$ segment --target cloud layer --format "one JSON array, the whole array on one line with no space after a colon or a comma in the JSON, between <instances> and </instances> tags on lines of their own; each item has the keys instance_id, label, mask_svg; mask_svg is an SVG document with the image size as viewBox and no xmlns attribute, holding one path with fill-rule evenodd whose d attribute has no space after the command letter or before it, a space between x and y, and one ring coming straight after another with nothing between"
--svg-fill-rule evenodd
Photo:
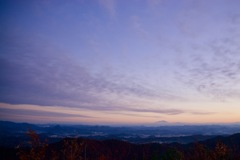
<instances>
[{"instance_id":1,"label":"cloud layer","mask_svg":"<svg viewBox=\"0 0 240 160\"><path fill-rule=\"evenodd\" d=\"M217 106L220 106L221 114L225 112L224 107L231 105L233 111L240 98L240 45L240 13L238 0L214 0L210 1L180 0L150 0L138 1L102 0L88 1L84 0L62 1L43 1L21 2L12 0L16 3L8 2L1 2L0 9L1 14L0 47L0 103L11 104L17 107L22 104L30 108L15 108L11 110L7 107L0 108L7 114L18 113L24 116L24 112L30 109L26 116L35 115L35 116L44 115L56 117L65 116L67 119L78 115L56 113L52 110L45 111L48 106L67 111L63 109L78 110L80 118L103 117L108 116L112 118L118 117L120 122L121 117L133 115L139 118L148 118L161 116L168 121L178 117L180 121L186 117L195 118L194 115L201 116L218 115ZM39 107L37 113L32 107Z\"/></svg>"},{"instance_id":2,"label":"cloud layer","mask_svg":"<svg viewBox=\"0 0 240 160\"><path fill-rule=\"evenodd\" d=\"M0 57L0 89L1 87L0 96L0 101L5 103L20 104L32 104L49 106L62 106L86 108L91 109L91 105L95 109L99 106L104 104L109 105L107 102L114 97L126 97L164 99L166 100L171 99L177 99L177 97L167 93L163 93L154 91L134 82L130 79L126 79L123 81L116 81L119 76L115 77L116 76L107 73L108 77L99 75L94 75L86 68L82 66L78 61L73 59L70 54L66 54L49 44L48 43L39 41L35 43L35 39L27 40L20 42L16 42L13 38L11 42L10 37L6 37L8 47L5 46L2 51L8 53Z\"/></svg>"}]
</instances>

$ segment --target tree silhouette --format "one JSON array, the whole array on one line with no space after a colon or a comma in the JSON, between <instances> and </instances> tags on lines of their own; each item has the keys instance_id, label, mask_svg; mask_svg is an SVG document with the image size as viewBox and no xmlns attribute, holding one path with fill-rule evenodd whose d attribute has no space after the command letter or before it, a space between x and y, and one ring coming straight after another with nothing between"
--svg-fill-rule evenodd
<instances>
[{"instance_id":1,"label":"tree silhouette","mask_svg":"<svg viewBox=\"0 0 240 160\"><path fill-rule=\"evenodd\" d=\"M29 136L30 140L28 143L30 146L30 150L25 148L20 148L18 155L20 160L43 160L45 159L46 151L48 144L47 146L47 141L43 142L41 142L39 137L36 133L35 131L29 130L26 134Z\"/></svg>"},{"instance_id":2,"label":"tree silhouette","mask_svg":"<svg viewBox=\"0 0 240 160\"><path fill-rule=\"evenodd\" d=\"M62 153L63 151L63 156L65 160L81 160L83 159L81 155L82 153L83 147L83 143L79 143L77 138L72 139L64 140L63 148Z\"/></svg>"},{"instance_id":3,"label":"tree silhouette","mask_svg":"<svg viewBox=\"0 0 240 160\"><path fill-rule=\"evenodd\" d=\"M49 160L47 159L56 160L114 160L123 160L121 159L130 160L138 159L145 160L208 160L240 160L239 150L238 146L228 146L220 141L216 143L214 141L215 147L212 145L205 145L201 143L196 143L185 148L180 148L184 146L179 144L174 147L174 146L166 144L165 145L157 144L147 144L139 145L133 144L126 142L113 140L103 141L73 138L67 138L55 144L51 145L47 145L47 141L42 142L37 134L34 131L30 130L27 133L30 139L27 146L28 147L24 146L19 149L18 156L20 160ZM88 146L88 155L86 150Z\"/></svg>"}]
</instances>

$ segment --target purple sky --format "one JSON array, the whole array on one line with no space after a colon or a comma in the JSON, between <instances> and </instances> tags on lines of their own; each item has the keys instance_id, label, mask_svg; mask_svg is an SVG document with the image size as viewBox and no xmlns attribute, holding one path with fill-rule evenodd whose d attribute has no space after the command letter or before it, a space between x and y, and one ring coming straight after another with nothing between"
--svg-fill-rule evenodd
<instances>
[{"instance_id":1,"label":"purple sky","mask_svg":"<svg viewBox=\"0 0 240 160\"><path fill-rule=\"evenodd\" d=\"M240 19L239 0L126 0L21 0L0 0L0 120L5 120L40 123L53 123L120 124L148 124L163 120L170 122L205 123L221 123L240 122Z\"/></svg>"}]
</instances>

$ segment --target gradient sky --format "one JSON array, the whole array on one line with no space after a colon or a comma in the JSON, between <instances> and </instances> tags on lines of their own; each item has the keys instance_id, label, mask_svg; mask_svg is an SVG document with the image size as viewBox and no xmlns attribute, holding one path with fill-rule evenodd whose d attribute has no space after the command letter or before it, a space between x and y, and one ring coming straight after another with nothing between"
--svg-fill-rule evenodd
<instances>
[{"instance_id":1,"label":"gradient sky","mask_svg":"<svg viewBox=\"0 0 240 160\"><path fill-rule=\"evenodd\" d=\"M170 122L205 123L223 123L240 122L240 0L70 0L0 0L0 120L7 120L20 122L43 123L115 124L146 124L164 120Z\"/></svg>"}]
</instances>

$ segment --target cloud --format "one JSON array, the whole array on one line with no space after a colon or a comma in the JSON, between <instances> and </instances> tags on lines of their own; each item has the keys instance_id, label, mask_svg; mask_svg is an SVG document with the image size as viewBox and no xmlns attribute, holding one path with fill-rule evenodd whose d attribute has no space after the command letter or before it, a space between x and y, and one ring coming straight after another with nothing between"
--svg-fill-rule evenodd
<instances>
[{"instance_id":1,"label":"cloud","mask_svg":"<svg viewBox=\"0 0 240 160\"><path fill-rule=\"evenodd\" d=\"M160 107L154 108L138 107L138 108L119 106L114 106L113 109L108 110L107 108L101 110L107 112L121 114L126 114L121 112L128 111L128 114L132 114L133 113L137 115L138 114L145 113L143 114L150 113L156 115L156 114L161 115L173 115L171 116L182 114L202 115L216 114L213 112L197 110L179 109L168 107L158 106Z\"/></svg>"},{"instance_id":2,"label":"cloud","mask_svg":"<svg viewBox=\"0 0 240 160\"><path fill-rule=\"evenodd\" d=\"M22 121L31 119L38 122L38 119L44 119L45 121L49 120L53 121L78 120L84 120L97 121L101 119L101 117L115 116L126 116L138 118L140 117L144 118L159 118L165 115L173 116L182 114L186 115L190 114L195 115L207 115L216 114L213 112L207 112L196 110L189 110L169 108L160 108L162 109L154 108L144 108L142 107L138 108L134 108L123 106L95 106L92 108L88 108L71 107L71 108L59 106L51 106L29 105L20 105L12 104L0 103L0 118L6 120L10 117L14 117L13 119L17 121Z\"/></svg>"},{"instance_id":3,"label":"cloud","mask_svg":"<svg viewBox=\"0 0 240 160\"><path fill-rule=\"evenodd\" d=\"M105 9L106 9L109 14L111 17L115 17L116 13L116 7L115 9L116 5L116 0L99 0L99 4Z\"/></svg>"},{"instance_id":4,"label":"cloud","mask_svg":"<svg viewBox=\"0 0 240 160\"><path fill-rule=\"evenodd\" d=\"M66 54L56 47L47 41L43 41L38 36L38 39L23 37L10 37L6 36L5 41L1 44L2 48L2 53L6 53L0 55L0 102L15 104L33 104L45 106L61 106L87 108L97 109L97 107L112 106L107 102L114 101L120 97L134 97L138 99L143 99L148 98L152 99L173 100L179 98L169 93L159 92L148 88L139 83L134 82L132 79L127 78L123 81L116 81L117 76L109 74L106 76L100 76L97 74L92 74L91 71L82 65L73 58L70 53ZM22 41L18 41L18 39L22 39Z\"/></svg>"},{"instance_id":5,"label":"cloud","mask_svg":"<svg viewBox=\"0 0 240 160\"><path fill-rule=\"evenodd\" d=\"M213 114L214 114L213 112L209 112L197 111L186 110L180 109L128 109L129 111L140 112L144 112L144 113L148 112L160 114L171 115L186 114L200 115Z\"/></svg>"},{"instance_id":6,"label":"cloud","mask_svg":"<svg viewBox=\"0 0 240 160\"><path fill-rule=\"evenodd\" d=\"M28 116L32 116L49 117L58 117L58 118L60 117L65 118L69 117L74 118L74 117L83 118L96 118L94 117L78 114L61 113L55 112L43 111L37 110L21 109L12 109L4 108L0 108L0 111L2 115L13 115L11 116L18 114L16 115Z\"/></svg>"},{"instance_id":7,"label":"cloud","mask_svg":"<svg viewBox=\"0 0 240 160\"><path fill-rule=\"evenodd\" d=\"M223 100L231 98L238 99L240 98L240 91L239 93L240 86L238 82L240 81L240 61L239 52L240 48L238 44L239 38L234 37L229 34L227 37L209 42L205 47L198 47L197 51L193 54L191 56L188 60L184 60L184 66L180 66L181 70L178 71L178 76L180 80L189 86L195 88L198 92L203 94L214 99Z\"/></svg>"},{"instance_id":8,"label":"cloud","mask_svg":"<svg viewBox=\"0 0 240 160\"><path fill-rule=\"evenodd\" d=\"M131 108L133 109L128 109L129 111L138 112L144 112L144 113L148 112L160 114L175 115L184 113L184 112L183 110L173 109L146 109L140 108L142 109L138 108L140 109L135 109Z\"/></svg>"},{"instance_id":9,"label":"cloud","mask_svg":"<svg viewBox=\"0 0 240 160\"><path fill-rule=\"evenodd\" d=\"M30 105L25 104L23 105L10 104L4 103L0 103L0 119L5 120L24 121L28 121L41 123L45 122L49 123L50 122L63 122L92 120L96 120L97 116L90 115L82 110L78 108L72 108L70 109L66 107L54 106L50 106Z\"/></svg>"},{"instance_id":10,"label":"cloud","mask_svg":"<svg viewBox=\"0 0 240 160\"><path fill-rule=\"evenodd\" d=\"M30 55L27 57L19 57L16 59L1 59L1 80L0 78L1 86L1 101L11 103L26 103L46 105L58 105L63 104L69 100L72 100L84 102L97 101L95 97L88 92L92 84L92 80L90 76L82 67L78 67L68 63L68 61L57 57L53 60L49 60L49 58L40 56L35 57ZM69 74L73 74L75 76L70 76ZM66 67L70 65L72 67Z\"/></svg>"},{"instance_id":11,"label":"cloud","mask_svg":"<svg viewBox=\"0 0 240 160\"><path fill-rule=\"evenodd\" d=\"M131 23L134 30L144 39L146 39L148 36L148 34L146 30L144 29L140 19L138 16L132 16L131 19Z\"/></svg>"},{"instance_id":12,"label":"cloud","mask_svg":"<svg viewBox=\"0 0 240 160\"><path fill-rule=\"evenodd\" d=\"M240 31L239 28L239 9L236 7L239 1L231 1L231 2L223 0L219 2L219 6L213 5L208 5L211 3L215 3L214 1L208 2L198 2L195 4L190 4L196 7L191 6L182 12L178 19L180 23L179 29L187 36L190 35L192 39L185 39L188 43L180 42L180 50L181 54L176 59L176 67L178 67L176 73L176 78L190 88L207 97L222 101L230 99L239 99L240 95L240 87L239 83L240 77L240 64L239 49L240 51L239 40ZM184 26L188 28L184 31ZM172 48L178 45L176 43ZM179 50L176 51L178 55ZM189 4L188 0L186 4Z\"/></svg>"},{"instance_id":13,"label":"cloud","mask_svg":"<svg viewBox=\"0 0 240 160\"><path fill-rule=\"evenodd\" d=\"M162 3L163 3L164 0L147 0L149 5L152 7L155 7Z\"/></svg>"}]
</instances>

